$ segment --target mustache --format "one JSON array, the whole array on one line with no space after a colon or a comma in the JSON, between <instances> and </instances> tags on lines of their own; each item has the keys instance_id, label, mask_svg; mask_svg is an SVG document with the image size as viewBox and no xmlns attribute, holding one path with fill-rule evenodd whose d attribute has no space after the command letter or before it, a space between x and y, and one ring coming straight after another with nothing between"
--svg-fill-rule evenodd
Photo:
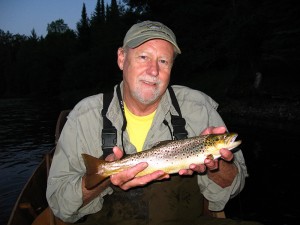
<instances>
[{"instance_id":1,"label":"mustache","mask_svg":"<svg viewBox=\"0 0 300 225\"><path fill-rule=\"evenodd\" d=\"M161 82L157 77L145 75L146 76L139 77L138 81L139 80L140 81L152 83L156 84L160 84Z\"/></svg>"}]
</instances>

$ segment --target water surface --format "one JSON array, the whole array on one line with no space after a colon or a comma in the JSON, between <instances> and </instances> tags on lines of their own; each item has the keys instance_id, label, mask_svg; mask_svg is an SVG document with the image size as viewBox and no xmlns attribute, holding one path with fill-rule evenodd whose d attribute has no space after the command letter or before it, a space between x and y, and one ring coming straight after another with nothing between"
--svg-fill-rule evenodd
<instances>
[{"instance_id":1,"label":"water surface","mask_svg":"<svg viewBox=\"0 0 300 225\"><path fill-rule=\"evenodd\" d=\"M53 102L55 100L45 100L37 101L30 99L0 99L0 171L0 224L6 224L14 204L25 183L41 160L46 152L50 150L53 146L54 140L55 123L60 109L57 108L58 104Z\"/></svg>"}]
</instances>

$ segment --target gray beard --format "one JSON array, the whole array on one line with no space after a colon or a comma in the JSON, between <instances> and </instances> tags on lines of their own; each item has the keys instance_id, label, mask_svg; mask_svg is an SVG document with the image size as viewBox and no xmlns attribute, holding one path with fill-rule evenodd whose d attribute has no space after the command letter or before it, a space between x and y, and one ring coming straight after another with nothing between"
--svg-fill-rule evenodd
<instances>
[{"instance_id":1,"label":"gray beard","mask_svg":"<svg viewBox=\"0 0 300 225\"><path fill-rule=\"evenodd\" d=\"M158 99L159 95L160 94L158 90L154 92L152 98L148 99L143 98L140 94L140 91L137 91L133 92L133 95L137 101L138 100L141 103L147 105L148 105L154 102Z\"/></svg>"}]
</instances>

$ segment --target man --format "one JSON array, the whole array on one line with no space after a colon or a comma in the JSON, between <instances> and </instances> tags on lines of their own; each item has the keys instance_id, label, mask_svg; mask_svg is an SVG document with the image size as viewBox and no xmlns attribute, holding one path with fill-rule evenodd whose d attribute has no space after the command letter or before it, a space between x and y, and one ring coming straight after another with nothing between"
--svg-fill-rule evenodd
<instances>
[{"instance_id":1,"label":"man","mask_svg":"<svg viewBox=\"0 0 300 225\"><path fill-rule=\"evenodd\" d=\"M48 180L47 197L49 204L56 216L67 222L74 222L90 214L84 224L97 223L104 224L195 224L201 220L202 196L209 200L209 209L216 211L223 210L228 200L236 195L243 189L247 170L241 150L233 153L226 149L220 149L221 160L206 159L204 164L200 165L193 164L187 169L180 170L179 175L171 176L159 170L141 177L135 175L147 167L147 163L140 163L127 170L111 176L108 180L91 189L85 188L85 167L81 154L86 153L98 158L103 157L101 132L103 127L103 117L101 113L103 106L103 93L85 99L78 103L69 115L60 137L53 160ZM126 154L130 154L151 148L157 142L172 139L171 115L179 115L172 103L168 88L171 71L175 58L181 51L177 44L174 33L167 27L159 22L145 21L132 26L125 36L123 45L117 52L117 62L119 67L123 72L123 80L118 88L114 88L114 95L111 101L106 115L117 131L117 142L112 153L104 158L108 161L113 161L121 158ZM225 124L217 112L217 103L204 93L181 86L173 86L174 91L183 117L186 122L185 128L189 137L202 134L226 132Z\"/></svg>"}]
</instances>

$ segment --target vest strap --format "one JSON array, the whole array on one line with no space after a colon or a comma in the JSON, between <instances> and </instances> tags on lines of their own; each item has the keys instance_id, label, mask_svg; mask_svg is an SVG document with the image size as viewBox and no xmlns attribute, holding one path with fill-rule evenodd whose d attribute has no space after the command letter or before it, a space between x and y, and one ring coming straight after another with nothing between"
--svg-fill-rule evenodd
<instances>
[{"instance_id":1,"label":"vest strap","mask_svg":"<svg viewBox=\"0 0 300 225\"><path fill-rule=\"evenodd\" d=\"M111 93L105 93L103 96L103 108L101 112L101 114L103 118L102 140L102 146L103 156L104 158L113 152L112 151L112 150L115 145L116 147L117 141L117 132L116 128L112 125L111 121L107 118L106 113L107 115L108 108L113 97L113 92L109 92Z\"/></svg>"},{"instance_id":2,"label":"vest strap","mask_svg":"<svg viewBox=\"0 0 300 225\"><path fill-rule=\"evenodd\" d=\"M171 113L171 123L173 127L173 138L176 140L184 139L188 137L188 133L185 128L186 122L184 118L182 116L180 108L175 94L173 88L169 86L168 88L172 102L172 103L176 110L179 115L172 115Z\"/></svg>"}]
</instances>

